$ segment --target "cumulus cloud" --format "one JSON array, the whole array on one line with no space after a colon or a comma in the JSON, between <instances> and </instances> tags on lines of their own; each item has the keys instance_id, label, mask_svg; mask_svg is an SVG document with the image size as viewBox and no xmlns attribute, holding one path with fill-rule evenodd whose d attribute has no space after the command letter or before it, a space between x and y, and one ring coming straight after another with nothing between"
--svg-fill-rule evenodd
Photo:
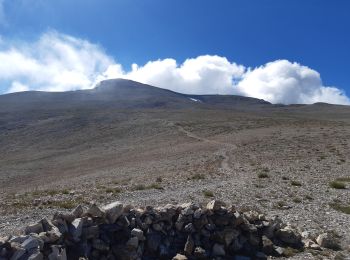
<instances>
[{"instance_id":1,"label":"cumulus cloud","mask_svg":"<svg viewBox=\"0 0 350 260\"><path fill-rule=\"evenodd\" d=\"M271 62L256 68L248 68L230 61L227 58L213 55L205 55L187 59L182 64L171 58L147 62L144 66L133 64L131 69L127 71L100 47L85 40L54 32L44 33L35 43L21 42L10 43L4 40L0 44L0 83L8 86L7 92L13 92L29 90L61 91L92 88L101 80L115 78L126 78L183 93L192 94L236 94L264 99L273 103L285 103L283 104L325 102L337 104L350 104L349 98L339 89L335 87L324 86L318 72L300 64L284 60L279 60Z\"/></svg>"},{"instance_id":2,"label":"cumulus cloud","mask_svg":"<svg viewBox=\"0 0 350 260\"><path fill-rule=\"evenodd\" d=\"M320 75L318 72L307 67L294 62L294 63L284 60L277 60L257 68L248 70L244 75L242 79L236 86L237 93L247 96L251 96L269 101L272 103L282 103L286 104L297 103L307 103L324 102L340 104L349 104L350 102L348 97L340 90L334 87L323 86Z\"/></svg>"},{"instance_id":3,"label":"cumulus cloud","mask_svg":"<svg viewBox=\"0 0 350 260\"><path fill-rule=\"evenodd\" d=\"M210 93L229 94L234 94L233 79L237 79L241 77L245 70L243 66L231 63L224 57L207 55L185 60L182 64L178 65L175 59L167 59L147 62L144 66L139 67L137 64L133 64L131 71L121 76L126 78L179 92L190 94L206 94ZM113 74L108 76L113 78ZM117 73L114 77L118 77Z\"/></svg>"},{"instance_id":4,"label":"cumulus cloud","mask_svg":"<svg viewBox=\"0 0 350 260\"><path fill-rule=\"evenodd\" d=\"M25 43L19 42L10 44L10 46L6 46L6 42L4 39L0 53L0 81L7 82L11 82L11 86L8 92L20 89L30 89L52 91L62 91L91 88L93 82L98 76L108 69L109 66L115 63L113 59L106 55L99 46L92 44L87 41L54 32L50 32L41 36L37 42L31 43ZM29 86L25 88L22 86Z\"/></svg>"}]
</instances>

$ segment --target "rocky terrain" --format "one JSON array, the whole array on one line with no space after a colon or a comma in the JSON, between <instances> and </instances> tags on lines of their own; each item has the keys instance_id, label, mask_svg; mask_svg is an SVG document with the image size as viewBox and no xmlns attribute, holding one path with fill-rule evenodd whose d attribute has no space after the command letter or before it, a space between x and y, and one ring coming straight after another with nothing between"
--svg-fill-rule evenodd
<instances>
[{"instance_id":1,"label":"rocky terrain","mask_svg":"<svg viewBox=\"0 0 350 260\"><path fill-rule=\"evenodd\" d=\"M203 207L214 198L234 205L239 212L255 211L269 218L278 215L285 224L297 227L299 233L306 232L315 243L318 236L325 233L335 236L340 244L338 250L317 250L308 248L292 257L296 259L348 259L350 243L350 160L349 156L350 136L350 107L324 104L283 106L270 104L261 100L232 96L188 96L127 81L102 82L98 89L68 93L52 93L30 92L0 96L0 235L18 235L28 225L45 217L50 219L56 211L69 212L78 205L88 207L93 202L101 205L117 201L137 207L175 205L191 202Z\"/></svg>"}]
</instances>

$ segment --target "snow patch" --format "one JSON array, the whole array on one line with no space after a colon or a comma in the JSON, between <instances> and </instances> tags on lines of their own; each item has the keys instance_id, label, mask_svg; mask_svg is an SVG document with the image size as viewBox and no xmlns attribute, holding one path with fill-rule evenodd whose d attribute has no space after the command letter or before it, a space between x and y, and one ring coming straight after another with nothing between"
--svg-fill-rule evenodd
<instances>
[{"instance_id":1,"label":"snow patch","mask_svg":"<svg viewBox=\"0 0 350 260\"><path fill-rule=\"evenodd\" d=\"M201 102L201 100L193 98L188 98L191 100L195 102Z\"/></svg>"}]
</instances>

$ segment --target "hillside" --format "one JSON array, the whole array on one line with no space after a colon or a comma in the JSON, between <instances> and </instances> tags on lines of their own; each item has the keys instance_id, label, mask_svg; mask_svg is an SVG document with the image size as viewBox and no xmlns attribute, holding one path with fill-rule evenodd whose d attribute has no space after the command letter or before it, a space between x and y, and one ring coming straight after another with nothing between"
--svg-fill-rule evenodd
<instances>
[{"instance_id":1,"label":"hillside","mask_svg":"<svg viewBox=\"0 0 350 260\"><path fill-rule=\"evenodd\" d=\"M189 201L202 204L216 198L246 209L254 209L269 216L280 215L283 221L296 225L316 236L328 230L332 230L337 233L344 248L350 243L349 230L350 217L347 210L350 204L349 187L350 154L350 107L324 104L302 105L273 105L265 101L246 97L209 95L186 95L126 80L109 80L101 83L94 89L60 93L32 92L15 93L0 96L0 234L8 234L44 216L51 216L57 210L69 210L79 204L88 205L92 201L102 205L117 200L137 206L175 204ZM333 181L344 183L344 190L330 186ZM327 252L333 257L334 252Z\"/></svg>"}]
</instances>

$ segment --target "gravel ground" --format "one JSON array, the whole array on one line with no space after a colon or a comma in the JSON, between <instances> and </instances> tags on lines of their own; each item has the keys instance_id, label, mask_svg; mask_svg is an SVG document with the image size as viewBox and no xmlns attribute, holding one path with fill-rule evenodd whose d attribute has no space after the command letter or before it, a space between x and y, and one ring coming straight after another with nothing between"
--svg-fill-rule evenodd
<instances>
[{"instance_id":1,"label":"gravel ground","mask_svg":"<svg viewBox=\"0 0 350 260\"><path fill-rule=\"evenodd\" d=\"M310 231L315 236L326 231L336 233L340 238L343 248L342 252L303 252L292 259L329 259L349 255L350 246L350 216L349 212L350 200L350 116L337 118L317 111L305 113L298 110L286 112L274 111L263 114L256 113L205 111L165 112L137 114L131 114L116 125L100 125L98 133L104 136L91 135L96 126L85 127L81 143L73 145L67 142L65 146L44 158L40 152L47 153L51 145L32 146L33 150L41 147L42 151L30 154L28 150L16 155L8 153L7 163L3 164L0 171L9 175L1 174L0 235L17 234L25 225L60 211L68 210L78 204L87 204L92 201L102 204L117 200L138 206L174 204L191 201L205 203L214 198L222 200L239 208L252 208L269 216L278 215L286 222L296 225L300 230ZM334 180L343 183L345 189L338 189L330 186Z\"/></svg>"}]
</instances>

